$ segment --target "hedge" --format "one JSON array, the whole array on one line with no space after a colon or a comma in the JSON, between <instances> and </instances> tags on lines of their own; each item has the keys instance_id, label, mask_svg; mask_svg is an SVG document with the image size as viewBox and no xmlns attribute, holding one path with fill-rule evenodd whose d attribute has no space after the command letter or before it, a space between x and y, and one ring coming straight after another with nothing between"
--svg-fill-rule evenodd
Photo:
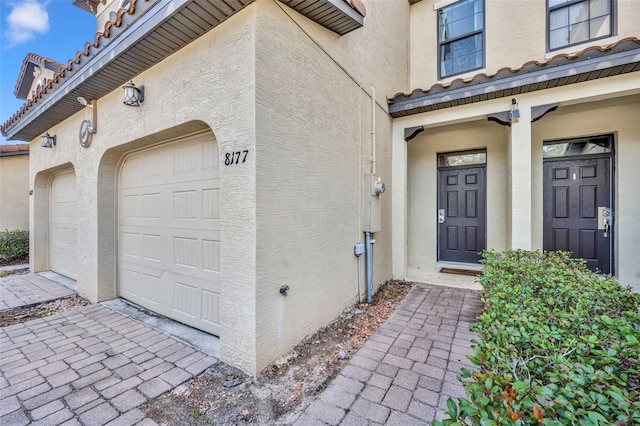
<instances>
[{"instance_id":1,"label":"hedge","mask_svg":"<svg viewBox=\"0 0 640 426\"><path fill-rule=\"evenodd\" d=\"M432 422L436 425L466 424L483 425L569 425L625 425L640 424L640 296L610 277L601 277L587 269L584 261L573 259L565 252L510 251L502 252L488 251L483 254L483 273L479 279L483 288L481 295L484 307L473 328L482 337L474 343L474 355L469 357L478 370L474 372L464 370L459 380L463 381L467 397L448 401L447 419Z\"/></svg>"},{"instance_id":2,"label":"hedge","mask_svg":"<svg viewBox=\"0 0 640 426\"><path fill-rule=\"evenodd\" d=\"M23 258L29 254L29 235L28 231L20 230L7 230L3 231L0 231L0 264L9 263L17 259Z\"/></svg>"}]
</instances>

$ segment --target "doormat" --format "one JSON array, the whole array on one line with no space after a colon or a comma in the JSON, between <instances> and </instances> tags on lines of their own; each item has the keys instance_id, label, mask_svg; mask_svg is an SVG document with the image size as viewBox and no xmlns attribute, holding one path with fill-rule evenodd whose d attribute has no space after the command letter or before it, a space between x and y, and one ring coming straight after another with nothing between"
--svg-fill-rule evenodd
<instances>
[{"instance_id":1,"label":"doormat","mask_svg":"<svg viewBox=\"0 0 640 426\"><path fill-rule=\"evenodd\" d=\"M461 275L472 276L478 276L482 274L482 271L476 270L468 270L452 268L441 268L439 272L441 273L445 273Z\"/></svg>"}]
</instances>

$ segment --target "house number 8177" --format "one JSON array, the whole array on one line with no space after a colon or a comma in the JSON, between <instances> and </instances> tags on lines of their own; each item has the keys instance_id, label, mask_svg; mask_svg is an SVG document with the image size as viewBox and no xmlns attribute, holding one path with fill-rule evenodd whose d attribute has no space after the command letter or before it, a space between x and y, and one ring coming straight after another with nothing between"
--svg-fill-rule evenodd
<instances>
[{"instance_id":1,"label":"house number 8177","mask_svg":"<svg viewBox=\"0 0 640 426\"><path fill-rule=\"evenodd\" d=\"M236 165L240 163L245 163L249 151L248 150L245 150L241 151L231 152L225 153L225 159L224 164L227 166L232 165Z\"/></svg>"}]
</instances>

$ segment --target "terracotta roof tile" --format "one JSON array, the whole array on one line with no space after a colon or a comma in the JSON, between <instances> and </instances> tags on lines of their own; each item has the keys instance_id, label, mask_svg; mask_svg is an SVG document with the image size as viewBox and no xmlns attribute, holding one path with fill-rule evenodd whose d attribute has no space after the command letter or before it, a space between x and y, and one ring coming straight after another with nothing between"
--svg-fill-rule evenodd
<instances>
[{"instance_id":1,"label":"terracotta roof tile","mask_svg":"<svg viewBox=\"0 0 640 426\"><path fill-rule=\"evenodd\" d=\"M602 46L592 46L571 54L558 54L544 61L531 60L517 68L505 67L501 68L492 74L480 73L465 79L459 78L445 84L439 83L433 84L430 88L425 90L418 88L409 93L398 92L392 98L388 99L388 103L392 103L396 101L424 95L438 93L471 85L488 80L495 80L517 74L527 73L543 67L551 67L564 64L577 59L588 58L590 53L604 53L613 49L624 43L630 42L640 45L640 39L635 37L629 37L618 40L617 42Z\"/></svg>"},{"instance_id":2,"label":"terracotta roof tile","mask_svg":"<svg viewBox=\"0 0 640 426\"><path fill-rule=\"evenodd\" d=\"M28 154L29 150L29 144L15 144L11 145L0 145L0 156L3 154L11 154L15 155L22 154Z\"/></svg>"},{"instance_id":3,"label":"terracotta roof tile","mask_svg":"<svg viewBox=\"0 0 640 426\"><path fill-rule=\"evenodd\" d=\"M147 2L150 0L132 0L128 9L120 9L117 11L115 21L107 21L104 27L104 31L95 33L93 41L85 43L83 51L77 51L74 59L70 59L66 65L61 64L58 71L52 78L47 80L40 90L31 98L27 100L25 104L4 123L0 126L0 130L4 135L6 130L12 125L44 96L52 88L53 84L64 78L67 71L72 71L75 67L80 65L82 57L88 57L92 54L90 50L92 47L99 48L102 39L108 39L110 35L110 30L113 26L118 27L122 24L122 15L127 14L134 15L137 3L143 1ZM36 57L46 59L37 55L33 54Z\"/></svg>"}]
</instances>

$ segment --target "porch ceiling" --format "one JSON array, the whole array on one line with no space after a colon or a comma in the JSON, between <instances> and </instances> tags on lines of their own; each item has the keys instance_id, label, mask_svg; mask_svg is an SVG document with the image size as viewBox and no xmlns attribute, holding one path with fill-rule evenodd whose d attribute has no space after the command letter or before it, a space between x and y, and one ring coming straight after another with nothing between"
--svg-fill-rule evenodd
<instances>
[{"instance_id":1,"label":"porch ceiling","mask_svg":"<svg viewBox=\"0 0 640 426\"><path fill-rule=\"evenodd\" d=\"M627 73L640 71L640 38L627 38L608 46L588 48L576 54L568 55L558 55L542 63L536 61L528 62L518 69L504 68L491 75L479 74L467 80L457 79L447 85L435 84L429 90L416 89L410 94L400 93L388 100L390 115L395 118L468 104L498 98L515 96L520 94L598 79Z\"/></svg>"},{"instance_id":2,"label":"porch ceiling","mask_svg":"<svg viewBox=\"0 0 640 426\"><path fill-rule=\"evenodd\" d=\"M97 32L94 43L87 43L83 52L76 53L76 58L63 67L33 99L29 101L0 128L7 139L29 141L81 110L83 106L76 99L81 96L87 99L98 99L118 88L147 69L201 36L255 0L137 0L132 11L119 11L115 23L107 23L103 32Z\"/></svg>"}]
</instances>

